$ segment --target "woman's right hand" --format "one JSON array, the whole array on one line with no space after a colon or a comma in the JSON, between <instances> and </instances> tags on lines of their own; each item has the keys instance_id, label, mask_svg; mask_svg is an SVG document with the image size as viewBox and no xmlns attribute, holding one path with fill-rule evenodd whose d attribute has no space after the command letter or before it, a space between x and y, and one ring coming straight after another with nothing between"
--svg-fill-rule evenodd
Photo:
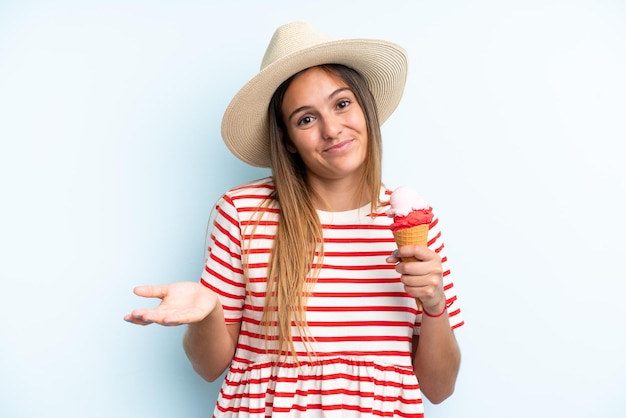
<instances>
[{"instance_id":1,"label":"woman's right hand","mask_svg":"<svg viewBox=\"0 0 626 418\"><path fill-rule=\"evenodd\" d=\"M136 295L147 298L161 298L161 303L155 308L142 308L133 310L130 314L125 315L124 320L139 325L146 325L155 323L166 326L172 326L199 322L205 319L215 308L219 302L216 294L199 282L179 282L170 284L150 286L138 286L133 290Z\"/></svg>"}]
</instances>

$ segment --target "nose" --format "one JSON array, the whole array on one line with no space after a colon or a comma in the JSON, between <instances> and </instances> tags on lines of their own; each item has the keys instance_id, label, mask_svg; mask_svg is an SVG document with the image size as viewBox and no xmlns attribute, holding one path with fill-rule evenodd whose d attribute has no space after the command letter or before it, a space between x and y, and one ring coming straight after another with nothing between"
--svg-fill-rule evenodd
<instances>
[{"instance_id":1,"label":"nose","mask_svg":"<svg viewBox=\"0 0 626 418\"><path fill-rule=\"evenodd\" d=\"M343 123L341 117L336 115L331 114L324 116L323 121L323 129L322 133L324 138L330 140L338 138L341 133L343 129Z\"/></svg>"}]
</instances>

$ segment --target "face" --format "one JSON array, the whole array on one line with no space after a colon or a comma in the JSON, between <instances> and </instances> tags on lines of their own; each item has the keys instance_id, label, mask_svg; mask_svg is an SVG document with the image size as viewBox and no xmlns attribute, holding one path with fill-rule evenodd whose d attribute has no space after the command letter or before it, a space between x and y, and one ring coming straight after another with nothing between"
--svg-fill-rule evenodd
<instances>
[{"instance_id":1,"label":"face","mask_svg":"<svg viewBox=\"0 0 626 418\"><path fill-rule=\"evenodd\" d=\"M343 79L318 67L313 67L300 74L292 81L285 94L282 105L282 114L290 141L287 146L290 152L299 154L307 168L310 181L324 182L351 179L358 181L361 177L368 148L367 126L364 114L353 93Z\"/></svg>"}]
</instances>

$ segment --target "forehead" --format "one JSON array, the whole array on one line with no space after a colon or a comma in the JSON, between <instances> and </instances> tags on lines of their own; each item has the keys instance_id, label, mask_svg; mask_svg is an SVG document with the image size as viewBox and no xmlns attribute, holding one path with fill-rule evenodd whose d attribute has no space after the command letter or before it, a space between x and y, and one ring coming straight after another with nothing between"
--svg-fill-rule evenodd
<instances>
[{"instance_id":1,"label":"forehead","mask_svg":"<svg viewBox=\"0 0 626 418\"><path fill-rule=\"evenodd\" d=\"M319 67L312 67L301 72L296 75L291 82L285 92L283 103L296 99L305 99L314 95L323 97L331 94L339 88L350 87L342 77L331 70Z\"/></svg>"},{"instance_id":2,"label":"forehead","mask_svg":"<svg viewBox=\"0 0 626 418\"><path fill-rule=\"evenodd\" d=\"M295 75L289 87L293 86L294 84L303 85L317 85L323 83L331 83L346 86L347 83L339 73L331 68L325 67L311 67Z\"/></svg>"}]
</instances>

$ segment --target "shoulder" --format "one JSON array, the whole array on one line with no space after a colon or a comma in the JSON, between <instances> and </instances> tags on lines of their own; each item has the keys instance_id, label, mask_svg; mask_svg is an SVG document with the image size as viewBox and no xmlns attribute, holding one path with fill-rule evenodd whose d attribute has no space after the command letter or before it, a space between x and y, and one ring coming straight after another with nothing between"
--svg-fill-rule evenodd
<instances>
[{"instance_id":1,"label":"shoulder","mask_svg":"<svg viewBox=\"0 0 626 418\"><path fill-rule=\"evenodd\" d=\"M220 203L225 201L237 207L242 206L257 206L261 202L274 199L273 198L275 188L272 177L267 177L247 182L232 188L225 192L221 198Z\"/></svg>"},{"instance_id":2,"label":"shoulder","mask_svg":"<svg viewBox=\"0 0 626 418\"><path fill-rule=\"evenodd\" d=\"M272 177L267 177L259 179L250 181L237 186L230 189L224 194L226 196L235 197L251 195L252 196L266 197L270 195L274 192L275 188Z\"/></svg>"},{"instance_id":3,"label":"shoulder","mask_svg":"<svg viewBox=\"0 0 626 418\"><path fill-rule=\"evenodd\" d=\"M273 181L271 177L267 177L260 179L251 181L241 184L226 191L218 200L214 208L216 212L216 220L220 222L225 219L234 225L240 225L251 221L260 217L276 217L279 211L277 202L275 199L275 189Z\"/></svg>"}]
</instances>

